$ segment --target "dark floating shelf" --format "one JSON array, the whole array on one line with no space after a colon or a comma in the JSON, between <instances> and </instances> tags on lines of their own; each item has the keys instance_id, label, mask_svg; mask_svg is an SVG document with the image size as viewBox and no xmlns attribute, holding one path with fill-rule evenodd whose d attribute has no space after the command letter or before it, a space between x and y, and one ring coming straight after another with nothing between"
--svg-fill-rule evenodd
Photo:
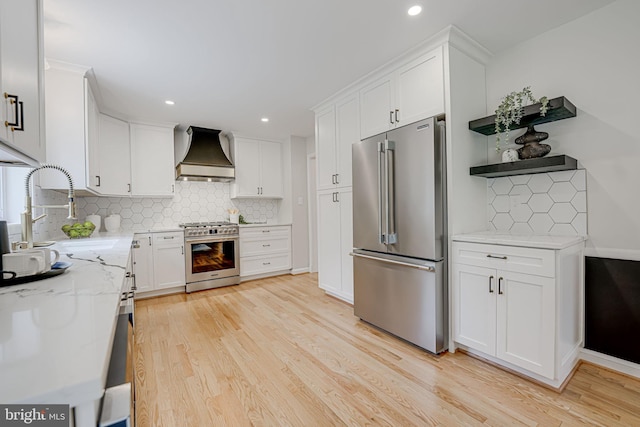
<instances>
[{"instance_id":1,"label":"dark floating shelf","mask_svg":"<svg viewBox=\"0 0 640 427\"><path fill-rule=\"evenodd\" d=\"M576 107L568 100L564 97L557 97L549 100L548 110L545 116L540 116L540 103L525 106L523 116L519 124L510 126L510 130L525 128L530 125L534 125L546 123L569 118L576 116ZM475 120L469 122L469 129L484 135L491 135L495 134L495 121L496 115L490 116Z\"/></svg>"},{"instance_id":2,"label":"dark floating shelf","mask_svg":"<svg viewBox=\"0 0 640 427\"><path fill-rule=\"evenodd\" d=\"M559 155L557 156L546 157L509 162L471 167L470 170L470 175L480 176L488 178L517 175L541 173L568 170L577 170L577 160L567 155Z\"/></svg>"}]
</instances>

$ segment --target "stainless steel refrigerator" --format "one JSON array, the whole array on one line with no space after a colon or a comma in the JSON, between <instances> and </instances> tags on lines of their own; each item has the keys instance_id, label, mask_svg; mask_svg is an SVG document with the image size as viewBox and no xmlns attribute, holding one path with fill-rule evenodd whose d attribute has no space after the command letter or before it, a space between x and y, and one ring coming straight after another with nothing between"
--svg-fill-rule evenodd
<instances>
[{"instance_id":1,"label":"stainless steel refrigerator","mask_svg":"<svg viewBox=\"0 0 640 427\"><path fill-rule=\"evenodd\" d=\"M434 353L446 350L447 336L446 239L445 121L430 118L364 140L353 145L354 314L363 320Z\"/></svg>"}]
</instances>

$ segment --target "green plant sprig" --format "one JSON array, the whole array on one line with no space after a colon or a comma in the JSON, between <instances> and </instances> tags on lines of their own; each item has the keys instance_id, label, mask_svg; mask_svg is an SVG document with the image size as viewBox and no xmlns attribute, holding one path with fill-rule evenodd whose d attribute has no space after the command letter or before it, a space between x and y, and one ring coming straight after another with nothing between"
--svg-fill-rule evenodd
<instances>
[{"instance_id":1,"label":"green plant sprig","mask_svg":"<svg viewBox=\"0 0 640 427\"><path fill-rule=\"evenodd\" d=\"M540 116L545 116L548 110L548 98L544 96L537 100L533 95L529 85L518 92L514 91L502 98L501 103L495 111L496 153L501 151L500 145L501 141L500 134L504 132L504 137L505 145L508 141L510 128L512 124L519 124L524 112L524 106L528 105L528 102L541 104L540 111Z\"/></svg>"}]
</instances>

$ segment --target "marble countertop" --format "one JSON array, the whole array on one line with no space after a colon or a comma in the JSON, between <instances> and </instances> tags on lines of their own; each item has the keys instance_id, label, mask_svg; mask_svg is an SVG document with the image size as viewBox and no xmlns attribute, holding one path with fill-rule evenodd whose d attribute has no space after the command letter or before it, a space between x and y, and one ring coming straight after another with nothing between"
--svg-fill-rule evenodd
<instances>
[{"instance_id":1,"label":"marble countertop","mask_svg":"<svg viewBox=\"0 0 640 427\"><path fill-rule=\"evenodd\" d=\"M88 239L61 240L51 247L60 251L60 261L73 263L64 274L36 282L0 288L0 395L0 403L64 403L73 406L102 397L123 284L133 233L99 233Z\"/></svg>"},{"instance_id":2,"label":"marble countertop","mask_svg":"<svg viewBox=\"0 0 640 427\"><path fill-rule=\"evenodd\" d=\"M482 231L478 232L455 235L451 238L454 241L491 244L496 244L512 246L561 250L586 240L586 236L564 236L542 235L525 235L513 234L502 231Z\"/></svg>"}]
</instances>

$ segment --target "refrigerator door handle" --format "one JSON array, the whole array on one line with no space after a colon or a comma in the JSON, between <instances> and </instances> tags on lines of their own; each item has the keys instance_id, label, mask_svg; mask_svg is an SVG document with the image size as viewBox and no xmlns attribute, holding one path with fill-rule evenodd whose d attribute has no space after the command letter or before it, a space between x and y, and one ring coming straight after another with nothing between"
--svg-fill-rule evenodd
<instances>
[{"instance_id":1,"label":"refrigerator door handle","mask_svg":"<svg viewBox=\"0 0 640 427\"><path fill-rule=\"evenodd\" d=\"M413 268L429 272L434 272L436 271L434 267L414 264L395 260L391 260L357 253L352 252L348 254L355 257L364 258L382 262Z\"/></svg>"},{"instance_id":2,"label":"refrigerator door handle","mask_svg":"<svg viewBox=\"0 0 640 427\"><path fill-rule=\"evenodd\" d=\"M395 171L394 167L395 163L395 143L392 141L385 141L386 169L386 211L387 215L386 240L386 244L395 244L397 241L397 236L395 226Z\"/></svg>"},{"instance_id":3,"label":"refrigerator door handle","mask_svg":"<svg viewBox=\"0 0 640 427\"><path fill-rule=\"evenodd\" d=\"M383 210L382 206L384 198L384 183L383 158L385 154L384 151L384 142L378 142L378 153L377 157L378 175L378 234L379 240L381 244L386 244L386 239L385 230L383 230L383 224L385 220L383 216Z\"/></svg>"}]
</instances>

